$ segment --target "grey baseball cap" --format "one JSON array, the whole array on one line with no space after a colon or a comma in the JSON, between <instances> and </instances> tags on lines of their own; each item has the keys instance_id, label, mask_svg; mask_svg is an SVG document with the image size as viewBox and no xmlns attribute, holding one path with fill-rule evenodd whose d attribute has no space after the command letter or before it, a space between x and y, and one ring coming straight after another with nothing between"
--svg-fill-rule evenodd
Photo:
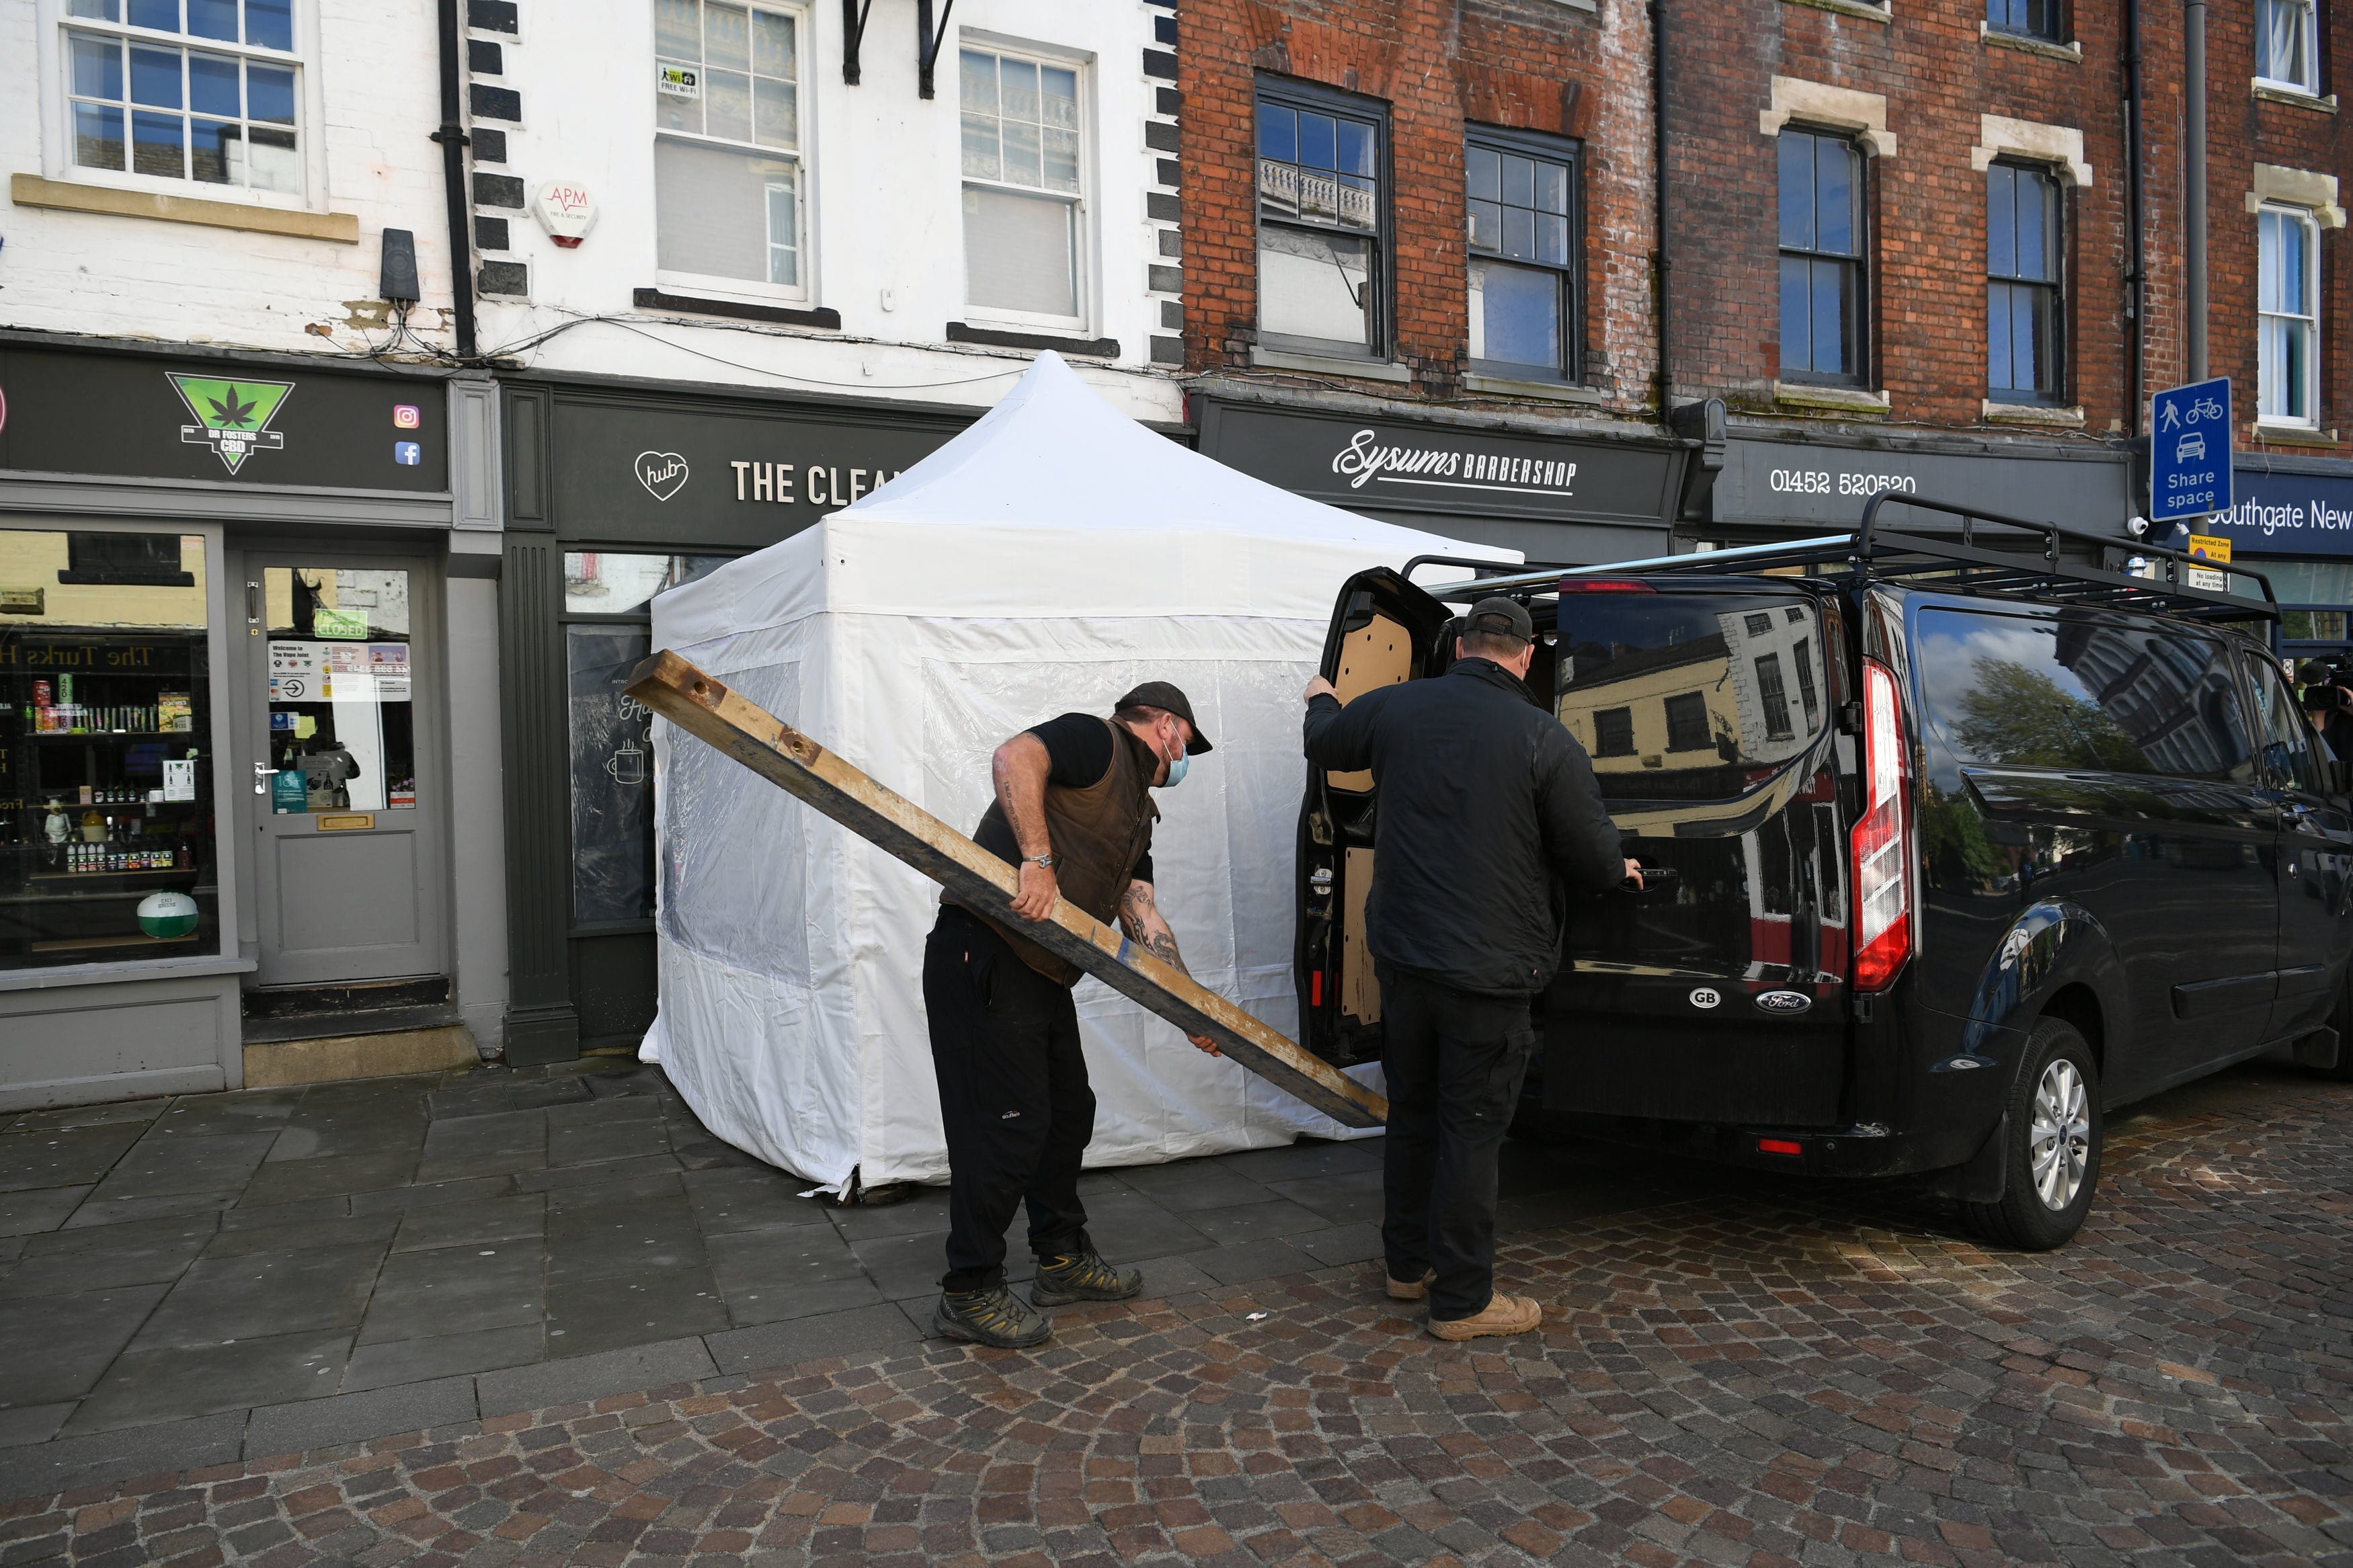
<instances>
[{"instance_id":1,"label":"grey baseball cap","mask_svg":"<svg viewBox=\"0 0 2353 1568\"><path fill-rule=\"evenodd\" d=\"M1481 599L1473 606L1464 626L1464 632L1512 637L1525 643L1533 640L1533 621L1526 607L1514 599L1499 595Z\"/></svg>"}]
</instances>

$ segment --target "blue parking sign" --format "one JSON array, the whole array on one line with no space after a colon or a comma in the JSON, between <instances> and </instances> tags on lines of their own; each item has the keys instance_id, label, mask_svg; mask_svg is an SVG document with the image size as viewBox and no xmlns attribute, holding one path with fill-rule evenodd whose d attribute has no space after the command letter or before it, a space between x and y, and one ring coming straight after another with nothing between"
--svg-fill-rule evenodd
<instances>
[{"instance_id":1,"label":"blue parking sign","mask_svg":"<svg viewBox=\"0 0 2353 1568\"><path fill-rule=\"evenodd\" d=\"M2232 508L2231 384L2227 376L2154 393L2151 401L2150 516L2156 521L2228 511Z\"/></svg>"}]
</instances>

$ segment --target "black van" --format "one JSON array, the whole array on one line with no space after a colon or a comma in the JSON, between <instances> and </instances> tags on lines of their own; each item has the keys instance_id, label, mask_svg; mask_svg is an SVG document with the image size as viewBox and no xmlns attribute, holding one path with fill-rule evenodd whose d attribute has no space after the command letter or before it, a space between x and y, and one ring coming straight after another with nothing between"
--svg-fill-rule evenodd
<instances>
[{"instance_id":1,"label":"black van","mask_svg":"<svg viewBox=\"0 0 2353 1568\"><path fill-rule=\"evenodd\" d=\"M2065 1243L2088 1212L2101 1162L2103 1111L2274 1047L2337 1072L2353 942L2353 809L2268 648L2269 584L2238 568L2264 601L2200 588L2187 557L2149 548L2137 573L2111 539L1893 496L1873 502L1856 535L1616 567L1485 577L1429 591L1386 569L1356 575L1342 591L1321 667L1345 700L1373 687L1439 674L1451 663L1461 606L1494 591L1524 598L1540 634L1528 686L1583 744L1646 886L1573 905L1563 972L1535 1009L1545 1040L1521 1103L1522 1131L1658 1146L1755 1166L1864 1177L1928 1173L1993 1241L2038 1249ZM1337 1065L1378 1058L1380 1001L1363 931L1379 805L1370 775L1311 771L1301 820L1296 962L1304 1043ZM1961 517L1959 541L1881 525L1881 500ZM2031 531L2035 555L1988 547L2006 528Z\"/></svg>"}]
</instances>

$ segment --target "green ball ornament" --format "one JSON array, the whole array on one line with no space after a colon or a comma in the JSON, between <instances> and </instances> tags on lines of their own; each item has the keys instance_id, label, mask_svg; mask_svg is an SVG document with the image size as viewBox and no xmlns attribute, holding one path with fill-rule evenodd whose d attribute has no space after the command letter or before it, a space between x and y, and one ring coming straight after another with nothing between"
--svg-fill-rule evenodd
<instances>
[{"instance_id":1,"label":"green ball ornament","mask_svg":"<svg viewBox=\"0 0 2353 1568\"><path fill-rule=\"evenodd\" d=\"M138 905L137 916L141 929L150 939L167 940L184 937L195 931L201 914L195 901L186 894L175 891L163 891L150 895Z\"/></svg>"}]
</instances>

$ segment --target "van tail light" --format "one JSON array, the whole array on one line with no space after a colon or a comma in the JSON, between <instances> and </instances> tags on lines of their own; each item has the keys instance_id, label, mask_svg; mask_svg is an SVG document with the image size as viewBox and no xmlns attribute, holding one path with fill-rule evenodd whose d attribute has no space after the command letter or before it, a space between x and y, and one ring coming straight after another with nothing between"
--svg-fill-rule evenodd
<instances>
[{"instance_id":1,"label":"van tail light","mask_svg":"<svg viewBox=\"0 0 2353 1568\"><path fill-rule=\"evenodd\" d=\"M1911 952L1913 942L1910 763L1894 672L1882 662L1863 660L1862 813L1852 834L1854 925L1853 984L1860 992L1878 992L1890 985Z\"/></svg>"},{"instance_id":2,"label":"van tail light","mask_svg":"<svg viewBox=\"0 0 2353 1568\"><path fill-rule=\"evenodd\" d=\"M1791 1156L1800 1156L1804 1153L1803 1146L1796 1141L1768 1138L1761 1138L1757 1143L1758 1151L1763 1153Z\"/></svg>"},{"instance_id":3,"label":"van tail light","mask_svg":"<svg viewBox=\"0 0 2353 1568\"><path fill-rule=\"evenodd\" d=\"M1311 972L1311 992L1310 1005L1314 1008L1320 1008L1323 1004L1324 973L1321 969Z\"/></svg>"}]
</instances>

